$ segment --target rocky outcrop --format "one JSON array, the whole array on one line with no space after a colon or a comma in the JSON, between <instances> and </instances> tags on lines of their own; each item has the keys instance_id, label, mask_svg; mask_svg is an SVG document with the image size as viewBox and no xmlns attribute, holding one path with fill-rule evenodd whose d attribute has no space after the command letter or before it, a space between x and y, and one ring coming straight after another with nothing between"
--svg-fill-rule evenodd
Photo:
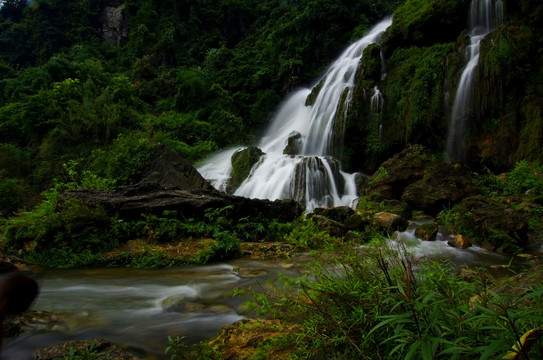
<instances>
[{"instance_id":1,"label":"rocky outcrop","mask_svg":"<svg viewBox=\"0 0 543 360\"><path fill-rule=\"evenodd\" d=\"M100 31L103 39L112 45L116 46L120 45L122 41L128 38L128 29L125 17L123 13L124 4L117 7L105 7L100 16L100 25L101 23Z\"/></svg>"},{"instance_id":2,"label":"rocky outcrop","mask_svg":"<svg viewBox=\"0 0 543 360\"><path fill-rule=\"evenodd\" d=\"M231 159L232 170L230 179L229 180L226 189L227 193L233 193L249 175L252 168L260 159L264 153L257 147L252 146L241 150L236 151L232 156Z\"/></svg>"},{"instance_id":3,"label":"rocky outcrop","mask_svg":"<svg viewBox=\"0 0 543 360\"><path fill-rule=\"evenodd\" d=\"M117 214L120 218L130 220L138 219L143 214L150 214L161 215L165 210L176 211L179 217L199 219L203 219L206 210L233 206L228 215L235 219L249 216L254 219L276 219L280 221L291 221L302 214L304 209L300 204L293 200L278 200L274 201L255 199L250 199L226 194L213 189L211 185L203 179L196 169L186 160L164 146L159 146L151 159L149 168L144 174L140 183L113 190L83 190L66 192L61 195L59 200L77 199L92 207L100 206L113 215Z\"/></svg>"},{"instance_id":4,"label":"rocky outcrop","mask_svg":"<svg viewBox=\"0 0 543 360\"><path fill-rule=\"evenodd\" d=\"M406 231L408 224L408 220L398 215L386 212L380 212L373 215L373 219L378 226L386 231L391 233L395 231Z\"/></svg>"},{"instance_id":5,"label":"rocky outcrop","mask_svg":"<svg viewBox=\"0 0 543 360\"><path fill-rule=\"evenodd\" d=\"M92 207L100 205L111 214L117 214L120 218L130 220L138 219L143 214L150 214L161 215L165 210L176 211L178 216L186 218L203 219L206 210L223 208L227 206L233 206L229 214L233 219L237 219L249 216L253 219L276 219L280 221L292 221L303 213L304 209L299 203L293 200L277 200L273 201L256 199L251 199L230 195L213 190L167 190L148 184L141 184L116 190L106 191L92 191L88 190L72 191L62 194L61 199L77 199Z\"/></svg>"},{"instance_id":6,"label":"rocky outcrop","mask_svg":"<svg viewBox=\"0 0 543 360\"><path fill-rule=\"evenodd\" d=\"M283 151L283 154L288 155L296 155L300 154L302 145L302 141L301 140L302 137L300 133L296 131L292 131L289 135L287 142L287 144Z\"/></svg>"},{"instance_id":7,"label":"rocky outcrop","mask_svg":"<svg viewBox=\"0 0 543 360\"><path fill-rule=\"evenodd\" d=\"M181 190L196 189L211 190L212 186L205 180L189 161L180 156L172 150L163 145L158 145L151 159L148 169L143 175L140 183L155 185L160 188L167 189L174 189Z\"/></svg>"},{"instance_id":8,"label":"rocky outcrop","mask_svg":"<svg viewBox=\"0 0 543 360\"><path fill-rule=\"evenodd\" d=\"M521 213L507 205L482 196L477 196L464 199L461 204L462 208L466 215L464 227L474 228L479 237L478 241L486 242L485 246L491 250L512 246L524 246L527 240L527 233L528 227Z\"/></svg>"},{"instance_id":9,"label":"rocky outcrop","mask_svg":"<svg viewBox=\"0 0 543 360\"><path fill-rule=\"evenodd\" d=\"M376 200L391 199L401 199L404 189L409 185L422 178L429 167L434 162L429 152L423 146L417 145L413 145L383 163L375 173L371 177L365 189L365 194Z\"/></svg>"},{"instance_id":10,"label":"rocky outcrop","mask_svg":"<svg viewBox=\"0 0 543 360\"><path fill-rule=\"evenodd\" d=\"M465 197L477 195L479 191L473 184L472 180L473 176L472 172L466 167L459 164L455 164L439 162L428 171L423 178L407 186L404 190L402 196L402 200L407 203L413 208L424 211L432 215L436 215L440 211L453 205Z\"/></svg>"}]
</instances>

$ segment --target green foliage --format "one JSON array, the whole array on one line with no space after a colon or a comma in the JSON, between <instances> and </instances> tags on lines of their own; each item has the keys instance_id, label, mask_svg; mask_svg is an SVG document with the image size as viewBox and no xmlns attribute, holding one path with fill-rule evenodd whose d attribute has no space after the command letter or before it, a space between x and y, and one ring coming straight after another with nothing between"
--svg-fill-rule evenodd
<instances>
[{"instance_id":1,"label":"green foliage","mask_svg":"<svg viewBox=\"0 0 543 360\"><path fill-rule=\"evenodd\" d=\"M292 230L284 237L285 241L303 249L315 249L330 248L339 242L326 231L319 227L319 223L311 218L300 218L292 224Z\"/></svg>"},{"instance_id":2,"label":"green foliage","mask_svg":"<svg viewBox=\"0 0 543 360\"><path fill-rule=\"evenodd\" d=\"M469 282L455 275L453 268L445 262L416 262L403 248L375 243L359 251L347 250L337 257L326 254L311 266L311 278L302 278L290 284L296 288L286 291L278 289L270 299L263 293L257 293L253 306L262 306L270 316L277 308L283 308L280 318L301 321L301 331L282 339L293 347L293 359L342 358L383 359L489 359L501 358L512 351L512 347L528 330L540 328L543 321L543 309L541 301L543 291L537 273L520 296L497 292L483 270ZM537 358L543 355L540 345L534 345L530 351L530 358Z\"/></svg>"},{"instance_id":3,"label":"green foliage","mask_svg":"<svg viewBox=\"0 0 543 360\"><path fill-rule=\"evenodd\" d=\"M168 345L165 350L165 354L168 355L170 360L220 360L221 358L220 354L205 342L201 342L191 346L187 345L185 337L175 337L168 336Z\"/></svg>"},{"instance_id":4,"label":"green foliage","mask_svg":"<svg viewBox=\"0 0 543 360\"><path fill-rule=\"evenodd\" d=\"M437 148L443 144L443 138L439 134L445 134L446 123L436 117L442 117L444 110L443 96L444 92L443 85L447 75L446 71L447 55L452 52L454 48L452 44L438 44L423 49L414 47L396 50L386 65L392 70L387 75L383 89L383 94L388 104L396 104L396 106L389 106L385 107L383 126L391 136L387 141L388 144L400 141L404 144L413 143L421 144L430 148Z\"/></svg>"},{"instance_id":5,"label":"green foliage","mask_svg":"<svg viewBox=\"0 0 543 360\"><path fill-rule=\"evenodd\" d=\"M0 178L0 215L7 216L5 215L10 215L13 213L22 205L24 193L26 189L21 181L17 179L10 178L4 179Z\"/></svg>"}]
</instances>

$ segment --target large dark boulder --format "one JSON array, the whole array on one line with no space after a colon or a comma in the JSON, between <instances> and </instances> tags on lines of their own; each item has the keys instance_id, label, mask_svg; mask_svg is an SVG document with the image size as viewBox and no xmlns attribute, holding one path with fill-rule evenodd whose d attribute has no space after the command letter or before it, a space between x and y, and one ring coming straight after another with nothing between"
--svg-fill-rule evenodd
<instances>
[{"instance_id":1,"label":"large dark boulder","mask_svg":"<svg viewBox=\"0 0 543 360\"><path fill-rule=\"evenodd\" d=\"M159 187L165 189L175 189L179 190L198 189L209 190L213 188L200 174L193 166L190 162L179 155L175 152L163 145L158 145L151 159L147 171L144 172L140 184L149 184L153 187Z\"/></svg>"},{"instance_id":2,"label":"large dark boulder","mask_svg":"<svg viewBox=\"0 0 543 360\"><path fill-rule=\"evenodd\" d=\"M252 168L260 159L264 153L257 147L252 146L237 151L232 155L231 160L232 169L230 178L227 185L226 190L229 193L233 193L243 182L249 175Z\"/></svg>"},{"instance_id":3,"label":"large dark boulder","mask_svg":"<svg viewBox=\"0 0 543 360\"><path fill-rule=\"evenodd\" d=\"M434 161L429 151L422 146L418 145L413 145L383 163L375 173L370 178L368 183L365 188L365 194L376 200L391 199L395 199L400 200L404 190L407 186L421 179Z\"/></svg>"},{"instance_id":4,"label":"large dark boulder","mask_svg":"<svg viewBox=\"0 0 543 360\"><path fill-rule=\"evenodd\" d=\"M164 146L158 146L151 160L150 164L140 183L113 190L82 190L65 192L60 196L60 200L77 199L92 207L101 206L112 215L117 214L121 219L132 220L137 219L143 214L149 214L162 215L164 211L176 211L178 216L186 218L203 219L207 209L219 209L228 206L232 206L229 216L233 219L237 219L249 216L253 219L276 219L280 221L291 221L302 214L304 209L299 203L293 200L278 200L274 201L244 198L223 193L216 190L207 182L189 162Z\"/></svg>"},{"instance_id":5,"label":"large dark boulder","mask_svg":"<svg viewBox=\"0 0 543 360\"><path fill-rule=\"evenodd\" d=\"M527 233L528 227L524 218L520 212L507 205L482 196L475 196L464 199L461 204L466 222L463 227L469 227L474 229L479 236L476 242L485 242L486 247L492 250L501 248L504 252L513 251L517 248L525 246L527 239Z\"/></svg>"},{"instance_id":6,"label":"large dark boulder","mask_svg":"<svg viewBox=\"0 0 543 360\"><path fill-rule=\"evenodd\" d=\"M466 167L459 164L454 164L443 162L439 162L421 179L407 186L402 195L402 200L410 205L414 209L422 210L430 214L435 215L440 211L453 205L466 197L473 196L479 193L479 189L473 184L473 173Z\"/></svg>"}]
</instances>

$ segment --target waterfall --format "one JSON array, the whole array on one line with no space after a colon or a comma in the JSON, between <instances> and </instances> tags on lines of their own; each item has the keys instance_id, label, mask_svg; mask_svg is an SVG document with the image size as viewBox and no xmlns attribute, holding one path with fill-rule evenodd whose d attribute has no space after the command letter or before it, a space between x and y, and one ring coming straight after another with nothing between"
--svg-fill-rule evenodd
<instances>
[{"instance_id":1,"label":"waterfall","mask_svg":"<svg viewBox=\"0 0 543 360\"><path fill-rule=\"evenodd\" d=\"M257 146L265 153L258 163L254 165L248 177L235 192L235 195L273 200L291 198L304 203L308 212L318 206L329 206L352 205L357 196L355 181L356 175L343 172L339 161L332 157L332 149L335 139L343 137L338 132L341 127L336 124L336 113L341 110L346 111L351 98L356 74L364 49L371 44L375 43L392 22L391 18L387 18L375 26L366 36L349 46L329 68L319 83L319 90L312 105L305 105L311 89L301 89L293 93L281 104L268 129ZM224 183L232 165L224 159L235 151L229 150L209 159L197 169L215 188L224 189ZM285 148L289 139L294 134L298 135L300 145L296 154L285 154Z\"/></svg>"},{"instance_id":2,"label":"waterfall","mask_svg":"<svg viewBox=\"0 0 543 360\"><path fill-rule=\"evenodd\" d=\"M464 149L467 123L472 114L472 85L473 81L479 61L480 47L481 40L503 22L503 0L472 0L469 18L469 28L470 44L467 48L469 59L462 73L457 90L452 112L447 141L447 154L450 160L454 160L465 161L465 151Z\"/></svg>"}]
</instances>

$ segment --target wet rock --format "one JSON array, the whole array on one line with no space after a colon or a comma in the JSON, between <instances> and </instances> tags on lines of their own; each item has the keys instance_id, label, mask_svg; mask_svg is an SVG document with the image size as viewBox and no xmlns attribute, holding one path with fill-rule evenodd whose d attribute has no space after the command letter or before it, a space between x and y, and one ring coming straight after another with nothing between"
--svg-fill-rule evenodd
<instances>
[{"instance_id":1,"label":"wet rock","mask_svg":"<svg viewBox=\"0 0 543 360\"><path fill-rule=\"evenodd\" d=\"M380 212L373 215L373 219L378 226L389 232L399 231L403 231L407 228L408 224L408 220L398 215L386 212Z\"/></svg>"},{"instance_id":2,"label":"wet rock","mask_svg":"<svg viewBox=\"0 0 543 360\"><path fill-rule=\"evenodd\" d=\"M305 106L313 106L325 82L326 78L327 77L323 77L319 83L315 86L307 97L305 102Z\"/></svg>"},{"instance_id":3,"label":"wet rock","mask_svg":"<svg viewBox=\"0 0 543 360\"><path fill-rule=\"evenodd\" d=\"M269 340L280 338L292 333L298 327L291 325L284 324L279 320L265 320L243 319L222 328L217 337L211 340L210 344L215 350L219 352L223 360L237 360L254 358L256 348L269 342L270 346L267 355L270 359L287 359L290 351L279 346L273 346L274 342Z\"/></svg>"},{"instance_id":4,"label":"wet rock","mask_svg":"<svg viewBox=\"0 0 543 360\"><path fill-rule=\"evenodd\" d=\"M231 158L232 169L231 176L226 187L226 191L229 193L233 193L242 183L249 175L252 168L260 159L264 153L257 147L252 146L244 149L239 150L234 153Z\"/></svg>"},{"instance_id":5,"label":"wet rock","mask_svg":"<svg viewBox=\"0 0 543 360\"><path fill-rule=\"evenodd\" d=\"M64 320L60 316L50 312L44 311L30 310L20 315L10 316L5 318L3 333L4 337L16 337L28 332L46 331L61 330L66 331L68 330L68 326Z\"/></svg>"},{"instance_id":6,"label":"wet rock","mask_svg":"<svg viewBox=\"0 0 543 360\"><path fill-rule=\"evenodd\" d=\"M466 167L459 164L454 164L443 162L439 162L429 170L429 172L421 179L407 186L404 190L402 196L402 200L407 203L413 208L424 211L430 214L435 215L444 208L448 208L466 197L473 196L479 193L479 189L472 184L473 173Z\"/></svg>"},{"instance_id":7,"label":"wet rock","mask_svg":"<svg viewBox=\"0 0 543 360\"><path fill-rule=\"evenodd\" d=\"M383 163L379 168L370 178L365 190L364 194L375 200L394 199L400 200L405 188L423 177L428 168L432 165L433 160L429 151L420 145L413 145Z\"/></svg>"},{"instance_id":8,"label":"wet rock","mask_svg":"<svg viewBox=\"0 0 543 360\"><path fill-rule=\"evenodd\" d=\"M357 192L357 194L364 194L365 192L366 187L370 179L370 177L361 173L356 173L355 176L355 184Z\"/></svg>"},{"instance_id":9,"label":"wet rock","mask_svg":"<svg viewBox=\"0 0 543 360\"><path fill-rule=\"evenodd\" d=\"M320 215L332 220L339 222L343 222L355 213L353 209L347 206L341 206L337 207L323 207L315 208L312 212L316 215Z\"/></svg>"},{"instance_id":10,"label":"wet rock","mask_svg":"<svg viewBox=\"0 0 543 360\"><path fill-rule=\"evenodd\" d=\"M287 145L283 151L283 154L288 155L296 155L300 154L302 145L302 137L300 133L296 131L294 131L289 134L287 142Z\"/></svg>"},{"instance_id":11,"label":"wet rock","mask_svg":"<svg viewBox=\"0 0 543 360\"><path fill-rule=\"evenodd\" d=\"M263 243L247 242L242 242L240 245L244 256L249 258L270 261L274 261L288 258L293 254L295 249L294 245L281 242L267 242ZM239 276L246 277L253 277L262 275L265 271L258 270L258 273L252 273L246 270L240 269Z\"/></svg>"},{"instance_id":12,"label":"wet rock","mask_svg":"<svg viewBox=\"0 0 543 360\"><path fill-rule=\"evenodd\" d=\"M450 246L461 249L465 249L471 246L472 246L470 240L466 237L462 235L456 235L451 239L447 242Z\"/></svg>"},{"instance_id":13,"label":"wet rock","mask_svg":"<svg viewBox=\"0 0 543 360\"><path fill-rule=\"evenodd\" d=\"M436 238L438 231L438 224L434 222L429 222L431 223L426 223L421 225L416 228L415 232L415 236L420 239L424 241L434 241Z\"/></svg>"},{"instance_id":14,"label":"wet rock","mask_svg":"<svg viewBox=\"0 0 543 360\"><path fill-rule=\"evenodd\" d=\"M62 358L75 358L72 356L77 356L82 354L86 354L90 351L92 351L96 357L95 358L114 360L139 360L136 356L127 352L120 347L111 343L110 341L103 339L94 339L90 340L76 340L39 349L36 353L36 360L50 360Z\"/></svg>"}]
</instances>

